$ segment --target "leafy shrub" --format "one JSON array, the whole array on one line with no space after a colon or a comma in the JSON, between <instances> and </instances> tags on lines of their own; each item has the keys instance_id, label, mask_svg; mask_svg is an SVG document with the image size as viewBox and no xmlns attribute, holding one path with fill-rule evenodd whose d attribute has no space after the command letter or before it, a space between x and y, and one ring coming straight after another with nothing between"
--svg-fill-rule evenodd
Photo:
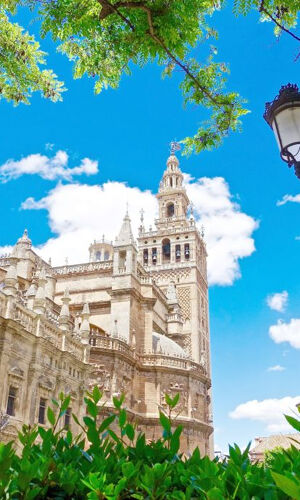
<instances>
[{"instance_id":1,"label":"leafy shrub","mask_svg":"<svg viewBox=\"0 0 300 500\"><path fill-rule=\"evenodd\" d=\"M15 452L12 443L0 445L0 499L75 499L108 500L127 499L176 500L207 499L211 500L228 499L300 499L300 452L293 446L287 451L271 452L266 464L251 464L248 454L249 446L242 452L237 445L229 447L229 458L223 461L201 457L197 448L190 457L184 457L179 451L182 426L173 426L172 413L179 399L179 394L172 399L166 395L168 414L160 412L160 421L162 428L162 438L148 444L143 433L137 433L136 426L129 422L127 413L123 406L124 397L114 399L115 412L102 418L101 393L96 386L92 393L86 393L86 415L81 423L74 414L75 423L82 429L81 434L74 436L70 429L61 427L62 420L69 406L70 398L60 394L59 401L53 400L54 409L48 408L49 428L24 426L18 436L21 452ZM294 428L299 431L300 424L298 420L287 417Z\"/></svg>"}]
</instances>

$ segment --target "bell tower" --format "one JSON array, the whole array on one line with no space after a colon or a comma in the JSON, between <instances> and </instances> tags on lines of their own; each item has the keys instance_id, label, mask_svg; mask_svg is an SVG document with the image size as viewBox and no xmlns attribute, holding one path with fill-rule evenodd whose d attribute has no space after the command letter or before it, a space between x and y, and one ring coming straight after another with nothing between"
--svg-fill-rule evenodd
<instances>
[{"instance_id":1,"label":"bell tower","mask_svg":"<svg viewBox=\"0 0 300 500\"><path fill-rule=\"evenodd\" d=\"M205 367L208 373L210 372L210 356L208 312L208 295L206 261L207 254L204 241L196 226L189 200L183 182L183 175L179 167L179 159L172 153L167 160L167 166L160 183L159 191L156 196L159 204L159 217L155 222L155 229L145 230L142 215L138 238L139 252L139 261L143 265L166 295L170 284L176 287L176 292L181 310L183 323L182 330L185 350L190 357Z\"/></svg>"},{"instance_id":2,"label":"bell tower","mask_svg":"<svg viewBox=\"0 0 300 500\"><path fill-rule=\"evenodd\" d=\"M189 204L189 200L183 185L183 175L179 168L179 162L176 156L172 154L167 161L167 168L164 173L157 196L159 204L159 218L156 222L157 227L161 227L168 221L176 224L176 227L180 226L180 222L187 222L187 212Z\"/></svg>"}]
</instances>

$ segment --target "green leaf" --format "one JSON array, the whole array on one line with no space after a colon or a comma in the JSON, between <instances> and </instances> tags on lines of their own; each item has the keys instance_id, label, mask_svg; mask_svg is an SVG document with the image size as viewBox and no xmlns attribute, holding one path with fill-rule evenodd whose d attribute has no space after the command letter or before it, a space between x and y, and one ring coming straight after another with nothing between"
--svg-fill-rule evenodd
<instances>
[{"instance_id":1,"label":"green leaf","mask_svg":"<svg viewBox=\"0 0 300 500\"><path fill-rule=\"evenodd\" d=\"M124 427L124 426L126 422L127 417L127 413L126 410L122 409L121 409L119 413L119 424L121 428Z\"/></svg>"},{"instance_id":2,"label":"green leaf","mask_svg":"<svg viewBox=\"0 0 300 500\"><path fill-rule=\"evenodd\" d=\"M162 426L165 431L170 432L171 430L171 424L170 420L164 413L160 412L159 415L160 422Z\"/></svg>"},{"instance_id":3,"label":"green leaf","mask_svg":"<svg viewBox=\"0 0 300 500\"><path fill-rule=\"evenodd\" d=\"M212 487L207 493L207 499L210 500L224 500L224 496L219 488L216 487Z\"/></svg>"},{"instance_id":4,"label":"green leaf","mask_svg":"<svg viewBox=\"0 0 300 500\"><path fill-rule=\"evenodd\" d=\"M132 441L134 440L135 434L134 428L131 424L127 424L125 430L127 437Z\"/></svg>"},{"instance_id":5,"label":"green leaf","mask_svg":"<svg viewBox=\"0 0 300 500\"><path fill-rule=\"evenodd\" d=\"M170 439L170 449L171 453L175 455L176 454L178 453L180 446L180 438L183 428L182 424L181 426L180 424L175 430Z\"/></svg>"},{"instance_id":6,"label":"green leaf","mask_svg":"<svg viewBox=\"0 0 300 500\"><path fill-rule=\"evenodd\" d=\"M56 421L55 415L53 411L49 406L47 409L47 418L51 425L53 426L55 425L55 421Z\"/></svg>"},{"instance_id":7,"label":"green leaf","mask_svg":"<svg viewBox=\"0 0 300 500\"><path fill-rule=\"evenodd\" d=\"M93 398L96 405L102 397L102 394L98 387L99 386L95 386L92 392Z\"/></svg>"},{"instance_id":8,"label":"green leaf","mask_svg":"<svg viewBox=\"0 0 300 500\"><path fill-rule=\"evenodd\" d=\"M109 427L111 423L115 420L116 416L117 415L112 415L103 420L98 430L100 434L101 433Z\"/></svg>"},{"instance_id":9,"label":"green leaf","mask_svg":"<svg viewBox=\"0 0 300 500\"><path fill-rule=\"evenodd\" d=\"M285 418L290 425L299 432L300 432L300 421L288 415L285 415L284 414Z\"/></svg>"},{"instance_id":10,"label":"green leaf","mask_svg":"<svg viewBox=\"0 0 300 500\"><path fill-rule=\"evenodd\" d=\"M171 398L168 394L165 394L165 400L167 404L170 408L175 408L179 400L180 396L180 394L178 393L173 397L175 398Z\"/></svg>"},{"instance_id":11,"label":"green leaf","mask_svg":"<svg viewBox=\"0 0 300 500\"><path fill-rule=\"evenodd\" d=\"M63 401L61 407L61 413L65 412L68 408L70 403L71 397L69 394Z\"/></svg>"},{"instance_id":12,"label":"green leaf","mask_svg":"<svg viewBox=\"0 0 300 500\"><path fill-rule=\"evenodd\" d=\"M300 497L300 485L299 481L298 483L291 479L283 475L273 471L271 471L271 474L278 488L280 489L286 494L290 497L294 499L299 499Z\"/></svg>"}]
</instances>

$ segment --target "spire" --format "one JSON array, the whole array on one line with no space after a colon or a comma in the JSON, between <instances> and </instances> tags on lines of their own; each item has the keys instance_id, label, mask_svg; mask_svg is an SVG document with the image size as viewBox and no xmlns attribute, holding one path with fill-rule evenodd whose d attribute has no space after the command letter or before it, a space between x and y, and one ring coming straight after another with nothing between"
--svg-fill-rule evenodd
<instances>
[{"instance_id":1,"label":"spire","mask_svg":"<svg viewBox=\"0 0 300 500\"><path fill-rule=\"evenodd\" d=\"M74 324L74 329L73 333L75 337L80 338L80 316L79 312L77 312L75 317Z\"/></svg>"},{"instance_id":2,"label":"spire","mask_svg":"<svg viewBox=\"0 0 300 500\"><path fill-rule=\"evenodd\" d=\"M18 239L17 244L21 243L22 244L26 245L30 247L32 244L32 243L28 236L28 231L29 230L25 229L24 230L23 236Z\"/></svg>"},{"instance_id":3,"label":"spire","mask_svg":"<svg viewBox=\"0 0 300 500\"><path fill-rule=\"evenodd\" d=\"M90 317L90 312L88 303L85 303L83 307L82 314L82 321L80 329L80 331L82 343L87 344L89 343L90 327L89 319Z\"/></svg>"},{"instance_id":4,"label":"spire","mask_svg":"<svg viewBox=\"0 0 300 500\"><path fill-rule=\"evenodd\" d=\"M36 295L37 289L35 281L32 281L27 291L26 292L27 307L32 310L33 310L34 300Z\"/></svg>"},{"instance_id":5,"label":"spire","mask_svg":"<svg viewBox=\"0 0 300 500\"><path fill-rule=\"evenodd\" d=\"M61 329L68 331L70 326L69 323L70 317L69 304L71 300L69 294L69 290L67 287L64 292L64 294L61 300L62 301L62 305L59 317L59 324Z\"/></svg>"},{"instance_id":6,"label":"spire","mask_svg":"<svg viewBox=\"0 0 300 500\"><path fill-rule=\"evenodd\" d=\"M43 314L45 311L46 303L45 290L45 286L47 282L45 270L46 269L42 268L39 273L38 278L38 286L34 301L34 311L38 313L39 314Z\"/></svg>"},{"instance_id":7,"label":"spire","mask_svg":"<svg viewBox=\"0 0 300 500\"><path fill-rule=\"evenodd\" d=\"M134 239L133 237L130 218L128 214L128 208L127 208L125 216L118 236L116 239L115 244L118 245L123 245L134 244Z\"/></svg>"},{"instance_id":8,"label":"spire","mask_svg":"<svg viewBox=\"0 0 300 500\"><path fill-rule=\"evenodd\" d=\"M26 257L26 251L30 249L32 245L32 243L28 236L28 232L27 229L25 229L23 234L17 241L16 247L18 252L18 256L23 258Z\"/></svg>"}]
</instances>

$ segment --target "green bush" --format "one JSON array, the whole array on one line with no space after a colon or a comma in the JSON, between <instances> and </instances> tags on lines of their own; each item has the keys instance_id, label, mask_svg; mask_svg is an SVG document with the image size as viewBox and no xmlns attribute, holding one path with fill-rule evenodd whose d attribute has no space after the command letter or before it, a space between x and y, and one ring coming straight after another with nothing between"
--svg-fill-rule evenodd
<instances>
[{"instance_id":1,"label":"green bush","mask_svg":"<svg viewBox=\"0 0 300 500\"><path fill-rule=\"evenodd\" d=\"M12 443L0 445L0 499L7 499L106 499L110 500L125 499L174 500L207 499L213 500L226 499L300 499L300 452L293 446L287 451L279 451L269 454L267 462L260 464L251 464L248 456L249 446L243 453L236 444L229 448L229 457L223 461L201 457L197 448L190 457L184 457L179 451L182 426L173 426L172 413L179 399L179 394L172 399L167 395L168 414L160 413L160 421L162 428L162 437L155 442L147 443L144 434L137 433L136 426L129 422L127 412L123 407L124 395L120 399L114 398L115 413L100 418L103 413L100 390L96 387L85 399L87 414L80 423L75 415L72 416L83 432L75 437L69 429L61 428L62 419L69 406L70 398L60 394L59 401L53 400L54 409L48 408L49 428L24 426L18 437L21 453L15 452ZM299 432L300 424L298 420L287 417L291 425Z\"/></svg>"}]
</instances>

